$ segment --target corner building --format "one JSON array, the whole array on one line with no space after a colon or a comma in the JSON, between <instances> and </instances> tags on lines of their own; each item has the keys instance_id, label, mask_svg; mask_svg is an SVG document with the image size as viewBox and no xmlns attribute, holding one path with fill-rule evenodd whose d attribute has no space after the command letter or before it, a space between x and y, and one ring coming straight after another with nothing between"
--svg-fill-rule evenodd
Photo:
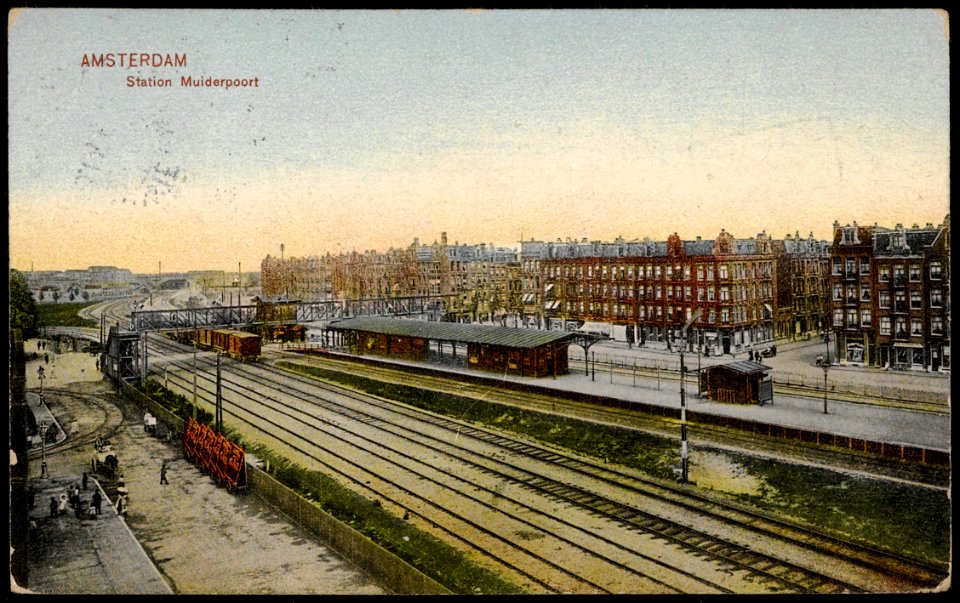
<instances>
[{"instance_id":1,"label":"corner building","mask_svg":"<svg viewBox=\"0 0 960 603\"><path fill-rule=\"evenodd\" d=\"M943 371L950 369L949 215L941 225L905 228L899 223L892 229L877 226L865 227L835 223L830 276L833 339L838 362L910 370Z\"/></svg>"},{"instance_id":2,"label":"corner building","mask_svg":"<svg viewBox=\"0 0 960 603\"><path fill-rule=\"evenodd\" d=\"M542 307L548 325L562 325L569 320L610 324L613 337L644 345L648 341L675 341L685 323L692 320L688 346L692 350L696 346L712 355L734 353L773 343L776 296L775 260L769 237L761 235L751 239L737 239L724 230L712 241L684 241L675 233L664 242L615 240L612 244L586 241L550 244L539 263Z\"/></svg>"}]
</instances>

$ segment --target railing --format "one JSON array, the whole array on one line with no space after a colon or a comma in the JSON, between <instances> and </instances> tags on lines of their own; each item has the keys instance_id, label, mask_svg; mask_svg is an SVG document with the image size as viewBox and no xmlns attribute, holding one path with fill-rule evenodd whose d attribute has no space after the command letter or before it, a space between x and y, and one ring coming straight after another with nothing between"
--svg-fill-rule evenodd
<instances>
[{"instance_id":1,"label":"railing","mask_svg":"<svg viewBox=\"0 0 960 603\"><path fill-rule=\"evenodd\" d=\"M651 388L649 384L637 385L636 378L641 377L647 379L654 377L658 379L657 389L661 389L660 379L677 380L680 370L679 354L668 355L663 359L650 359L591 351L590 371L595 371L594 379L608 383L631 384L637 387ZM841 383L828 378L828 388L831 393L879 399L944 405L946 396L941 393L898 387ZM777 369L773 377L773 382L776 387L803 388L809 389L810 395L823 395L823 375L805 375ZM568 364L571 373L584 374L585 361L582 350L576 347L569 347ZM697 381L696 352L688 352L684 362L688 375L688 385L694 385Z\"/></svg>"}]
</instances>

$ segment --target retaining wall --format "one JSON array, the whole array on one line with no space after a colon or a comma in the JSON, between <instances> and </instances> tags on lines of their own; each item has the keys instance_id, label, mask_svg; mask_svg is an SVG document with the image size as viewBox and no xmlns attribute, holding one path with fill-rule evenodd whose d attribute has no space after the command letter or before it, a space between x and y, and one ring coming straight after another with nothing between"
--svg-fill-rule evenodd
<instances>
[{"instance_id":1,"label":"retaining wall","mask_svg":"<svg viewBox=\"0 0 960 603\"><path fill-rule=\"evenodd\" d=\"M406 562L346 524L338 520L255 466L247 463L247 486L250 491L297 523L380 583L387 589L398 594L452 594L450 591ZM126 399L131 400L152 414L169 428L173 437L178 439L182 436L184 421L167 409L126 383L121 382L121 391Z\"/></svg>"}]
</instances>

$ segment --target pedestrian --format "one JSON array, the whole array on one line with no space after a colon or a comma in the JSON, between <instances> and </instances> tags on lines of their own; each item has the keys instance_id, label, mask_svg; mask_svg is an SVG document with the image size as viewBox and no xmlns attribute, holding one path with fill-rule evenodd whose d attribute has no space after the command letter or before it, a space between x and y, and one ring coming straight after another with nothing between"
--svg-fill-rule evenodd
<instances>
[{"instance_id":1,"label":"pedestrian","mask_svg":"<svg viewBox=\"0 0 960 603\"><path fill-rule=\"evenodd\" d=\"M88 482L88 476L87 472L83 472L82 477L82 488L85 492L87 490Z\"/></svg>"},{"instance_id":2,"label":"pedestrian","mask_svg":"<svg viewBox=\"0 0 960 603\"><path fill-rule=\"evenodd\" d=\"M102 496L98 488L94 493L92 499L93 507L97 515L101 514Z\"/></svg>"},{"instance_id":3,"label":"pedestrian","mask_svg":"<svg viewBox=\"0 0 960 603\"><path fill-rule=\"evenodd\" d=\"M71 491L69 499L69 503L72 508L76 509L79 503L79 489L75 484Z\"/></svg>"},{"instance_id":4,"label":"pedestrian","mask_svg":"<svg viewBox=\"0 0 960 603\"><path fill-rule=\"evenodd\" d=\"M164 461L161 466L160 473L160 484L163 485L169 484L166 475L167 471L166 462Z\"/></svg>"},{"instance_id":5,"label":"pedestrian","mask_svg":"<svg viewBox=\"0 0 960 603\"><path fill-rule=\"evenodd\" d=\"M56 497L50 497L50 501L49 506L50 517L55 517L58 513L58 505Z\"/></svg>"},{"instance_id":6,"label":"pedestrian","mask_svg":"<svg viewBox=\"0 0 960 603\"><path fill-rule=\"evenodd\" d=\"M94 506L93 504L90 504L87 511L87 515L88 519L96 519L96 517L99 512Z\"/></svg>"},{"instance_id":7,"label":"pedestrian","mask_svg":"<svg viewBox=\"0 0 960 603\"><path fill-rule=\"evenodd\" d=\"M49 356L46 352L44 355L44 357L45 363L48 364L49 362Z\"/></svg>"},{"instance_id":8,"label":"pedestrian","mask_svg":"<svg viewBox=\"0 0 960 603\"><path fill-rule=\"evenodd\" d=\"M126 515L128 507L127 502L126 495L120 494L117 499L116 506L116 511L118 515L122 517Z\"/></svg>"},{"instance_id":9,"label":"pedestrian","mask_svg":"<svg viewBox=\"0 0 960 603\"><path fill-rule=\"evenodd\" d=\"M100 369L100 365L99 358L97 358L96 361L96 370L99 371Z\"/></svg>"},{"instance_id":10,"label":"pedestrian","mask_svg":"<svg viewBox=\"0 0 960 603\"><path fill-rule=\"evenodd\" d=\"M67 506L68 498L66 493L62 493L59 498L58 503L57 510L59 516L65 515Z\"/></svg>"}]
</instances>

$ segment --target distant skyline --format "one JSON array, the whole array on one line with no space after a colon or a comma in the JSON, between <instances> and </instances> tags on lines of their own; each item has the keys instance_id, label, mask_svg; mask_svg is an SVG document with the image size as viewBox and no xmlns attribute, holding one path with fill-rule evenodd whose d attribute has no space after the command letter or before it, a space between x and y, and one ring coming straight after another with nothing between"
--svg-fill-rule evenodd
<instances>
[{"instance_id":1,"label":"distant skyline","mask_svg":"<svg viewBox=\"0 0 960 603\"><path fill-rule=\"evenodd\" d=\"M518 247L520 239L611 239L715 237L722 228L743 239L764 231L776 238L797 232L829 240L833 223L939 224L949 211L950 105L947 15L935 10L553 10L327 11L27 9L10 12L8 27L9 185L9 259L13 269L57 270L108 264L144 273L211 269L255 272L266 255L302 256L406 247L416 238L427 245L447 231L450 242ZM182 66L94 67L89 58L128 52L186 56ZM247 80L247 88L182 87L181 77ZM128 75L147 81L170 80L171 86L127 87Z\"/></svg>"}]
</instances>

